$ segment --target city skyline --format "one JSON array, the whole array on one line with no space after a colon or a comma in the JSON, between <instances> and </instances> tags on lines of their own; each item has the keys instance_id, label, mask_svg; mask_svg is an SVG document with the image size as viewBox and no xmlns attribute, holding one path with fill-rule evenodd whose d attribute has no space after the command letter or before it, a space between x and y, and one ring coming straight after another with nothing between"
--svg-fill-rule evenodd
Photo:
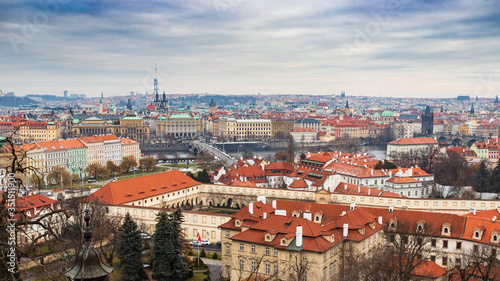
<instances>
[{"instance_id":1,"label":"city skyline","mask_svg":"<svg viewBox=\"0 0 500 281\"><path fill-rule=\"evenodd\" d=\"M106 96L127 94L132 91L151 94L157 64L160 91L169 94L209 93L222 94L293 94L338 95L345 90L348 95L411 97L453 97L465 95L493 98L500 93L500 70L494 65L500 57L498 50L500 18L500 7L494 1L433 3L428 1L410 2L375 1L369 4L359 1L348 3L333 3L317 1L307 3L223 1L190 1L181 3L98 1L75 2L55 1L10 1L0 4L1 45L0 60L6 70L0 79L0 89L20 95L33 94L51 94L62 95L63 91L96 97L103 92Z\"/></svg>"}]
</instances>

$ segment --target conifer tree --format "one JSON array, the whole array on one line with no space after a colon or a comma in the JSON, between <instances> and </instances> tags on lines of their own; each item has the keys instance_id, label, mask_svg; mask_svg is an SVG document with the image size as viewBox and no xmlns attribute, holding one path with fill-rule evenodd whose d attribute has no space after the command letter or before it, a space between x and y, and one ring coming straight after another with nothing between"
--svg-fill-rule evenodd
<instances>
[{"instance_id":1,"label":"conifer tree","mask_svg":"<svg viewBox=\"0 0 500 281\"><path fill-rule=\"evenodd\" d=\"M490 174L488 170L487 171L486 161L481 161L477 172L473 179L473 187L475 191L480 192L484 192L488 190L488 186L490 181Z\"/></svg>"},{"instance_id":2,"label":"conifer tree","mask_svg":"<svg viewBox=\"0 0 500 281\"><path fill-rule=\"evenodd\" d=\"M162 210L157 216L158 223L157 223L155 231L154 249L153 268L153 275L152 277L156 280L170 280L173 276L171 266L175 257L174 252L174 248L172 242L172 224L166 212Z\"/></svg>"},{"instance_id":3,"label":"conifer tree","mask_svg":"<svg viewBox=\"0 0 500 281\"><path fill-rule=\"evenodd\" d=\"M181 227L183 220L182 210L178 209L170 216L172 228L172 243L174 250L175 255L172 265L172 273L178 280L182 280L186 279L188 271L188 267L186 261L184 252L184 234Z\"/></svg>"},{"instance_id":4,"label":"conifer tree","mask_svg":"<svg viewBox=\"0 0 500 281\"><path fill-rule=\"evenodd\" d=\"M495 167L492 172L488 191L493 192L499 192L500 190L500 157Z\"/></svg>"},{"instance_id":5,"label":"conifer tree","mask_svg":"<svg viewBox=\"0 0 500 281\"><path fill-rule=\"evenodd\" d=\"M197 177L196 175L196 180L202 183L211 183L210 176L206 170L207 169L203 169L203 171L198 172Z\"/></svg>"},{"instance_id":6,"label":"conifer tree","mask_svg":"<svg viewBox=\"0 0 500 281\"><path fill-rule=\"evenodd\" d=\"M145 275L141 259L141 245L142 243L139 230L135 221L133 221L129 213L127 213L122 225L118 228L118 235L119 241L117 249L118 254L118 258L121 262L120 266L122 270L120 280L125 281L135 281L144 279Z\"/></svg>"}]
</instances>

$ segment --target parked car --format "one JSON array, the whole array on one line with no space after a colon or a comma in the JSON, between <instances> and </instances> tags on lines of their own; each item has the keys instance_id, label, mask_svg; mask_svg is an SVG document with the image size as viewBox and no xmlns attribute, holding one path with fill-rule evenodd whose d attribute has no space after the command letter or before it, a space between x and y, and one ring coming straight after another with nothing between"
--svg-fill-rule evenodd
<instances>
[{"instance_id":1,"label":"parked car","mask_svg":"<svg viewBox=\"0 0 500 281\"><path fill-rule=\"evenodd\" d=\"M221 241L217 241L216 244L217 247L221 247Z\"/></svg>"},{"instance_id":2,"label":"parked car","mask_svg":"<svg viewBox=\"0 0 500 281\"><path fill-rule=\"evenodd\" d=\"M202 246L201 242L195 241L191 241L189 242L191 246Z\"/></svg>"},{"instance_id":3,"label":"parked car","mask_svg":"<svg viewBox=\"0 0 500 281\"><path fill-rule=\"evenodd\" d=\"M211 242L206 240L202 240L198 243L201 243L201 245L210 245L211 243Z\"/></svg>"},{"instance_id":4,"label":"parked car","mask_svg":"<svg viewBox=\"0 0 500 281\"><path fill-rule=\"evenodd\" d=\"M95 179L88 179L89 180L86 182L90 183L94 183L98 181Z\"/></svg>"},{"instance_id":5,"label":"parked car","mask_svg":"<svg viewBox=\"0 0 500 281\"><path fill-rule=\"evenodd\" d=\"M150 239L151 237L148 233L142 232L141 231L140 236L142 239Z\"/></svg>"}]
</instances>

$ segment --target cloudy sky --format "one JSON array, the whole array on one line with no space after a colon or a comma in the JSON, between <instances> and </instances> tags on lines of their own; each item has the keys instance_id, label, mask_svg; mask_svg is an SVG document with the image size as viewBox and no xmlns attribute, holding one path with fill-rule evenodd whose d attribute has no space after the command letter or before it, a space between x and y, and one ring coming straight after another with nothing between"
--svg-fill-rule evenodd
<instances>
[{"instance_id":1,"label":"cloudy sky","mask_svg":"<svg viewBox=\"0 0 500 281\"><path fill-rule=\"evenodd\" d=\"M0 6L0 89L18 95L41 93L62 95L64 90L74 93L85 93L89 96L127 94L131 91L152 93L156 64L160 83L159 89L168 93L269 94L337 94L344 89L348 95L363 95L413 97L454 97L460 94L483 97L493 97L500 93L500 2L496 0L446 1L402 1L396 0L374 1L308 1L207 0L163 1L82 0L75 3L69 0L2 0Z\"/></svg>"}]
</instances>

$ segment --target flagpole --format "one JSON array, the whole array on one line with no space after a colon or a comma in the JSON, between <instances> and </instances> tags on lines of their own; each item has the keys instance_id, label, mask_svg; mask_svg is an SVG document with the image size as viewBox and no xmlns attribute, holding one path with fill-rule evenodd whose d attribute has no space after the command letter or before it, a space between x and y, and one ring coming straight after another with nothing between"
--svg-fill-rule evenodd
<instances>
[{"instance_id":1,"label":"flagpole","mask_svg":"<svg viewBox=\"0 0 500 281\"><path fill-rule=\"evenodd\" d=\"M198 244L198 267L199 267L200 253L199 246L200 248L199 241Z\"/></svg>"}]
</instances>

